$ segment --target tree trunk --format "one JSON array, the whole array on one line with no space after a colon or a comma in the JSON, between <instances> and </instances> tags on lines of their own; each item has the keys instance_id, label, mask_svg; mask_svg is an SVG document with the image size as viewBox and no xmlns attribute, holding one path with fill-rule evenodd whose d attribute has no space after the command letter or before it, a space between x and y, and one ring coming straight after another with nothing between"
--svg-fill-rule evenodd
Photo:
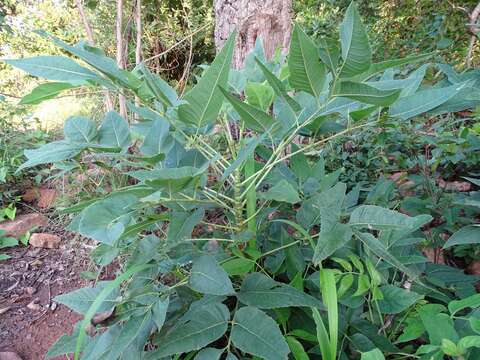
<instances>
[{"instance_id":1,"label":"tree trunk","mask_svg":"<svg viewBox=\"0 0 480 360\"><path fill-rule=\"evenodd\" d=\"M238 34L235 52L233 58L233 67L240 70L243 66L246 55L255 47L256 38L261 38L267 59L271 58L279 46L283 50L288 48L291 36L292 16L292 0L215 0L215 44L218 52L232 31L237 30Z\"/></svg>"}]
</instances>

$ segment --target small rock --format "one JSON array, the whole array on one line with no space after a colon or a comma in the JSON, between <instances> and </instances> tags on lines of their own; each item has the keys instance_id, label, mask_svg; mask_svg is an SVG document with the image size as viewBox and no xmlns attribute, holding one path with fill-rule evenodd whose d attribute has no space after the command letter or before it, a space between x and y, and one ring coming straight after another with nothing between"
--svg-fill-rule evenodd
<instances>
[{"instance_id":1,"label":"small rock","mask_svg":"<svg viewBox=\"0 0 480 360\"><path fill-rule=\"evenodd\" d=\"M52 302L50 306L50 309L52 312L55 311L58 305L56 302Z\"/></svg>"},{"instance_id":2,"label":"small rock","mask_svg":"<svg viewBox=\"0 0 480 360\"><path fill-rule=\"evenodd\" d=\"M41 310L42 307L41 306L39 303L39 299L37 298L34 299L34 300L27 305L27 308L34 311L38 311Z\"/></svg>"},{"instance_id":3,"label":"small rock","mask_svg":"<svg viewBox=\"0 0 480 360\"><path fill-rule=\"evenodd\" d=\"M33 287L26 287L25 290L26 293L31 296L32 295L36 292L36 289Z\"/></svg>"},{"instance_id":4,"label":"small rock","mask_svg":"<svg viewBox=\"0 0 480 360\"><path fill-rule=\"evenodd\" d=\"M39 266L43 264L43 262L41 260L37 259L35 260L30 264L33 266Z\"/></svg>"},{"instance_id":5,"label":"small rock","mask_svg":"<svg viewBox=\"0 0 480 360\"><path fill-rule=\"evenodd\" d=\"M8 352L0 352L0 360L22 360L22 359L17 353L6 351Z\"/></svg>"},{"instance_id":6,"label":"small rock","mask_svg":"<svg viewBox=\"0 0 480 360\"><path fill-rule=\"evenodd\" d=\"M398 185L400 185L403 181L408 175L408 173L404 171L399 171L401 172L396 172L392 174L389 178L389 179L393 181Z\"/></svg>"},{"instance_id":7,"label":"small rock","mask_svg":"<svg viewBox=\"0 0 480 360\"><path fill-rule=\"evenodd\" d=\"M36 227L47 226L48 220L44 215L37 213L31 213L29 214L23 214L18 216L13 220L0 223L0 230L4 230L6 232L3 236L14 237L18 239L29 231Z\"/></svg>"},{"instance_id":8,"label":"small rock","mask_svg":"<svg viewBox=\"0 0 480 360\"><path fill-rule=\"evenodd\" d=\"M470 182L458 181L448 182L442 179L438 179L438 186L443 189L447 191L467 192L471 190L472 185Z\"/></svg>"},{"instance_id":9,"label":"small rock","mask_svg":"<svg viewBox=\"0 0 480 360\"><path fill-rule=\"evenodd\" d=\"M50 248L48 249L58 248L59 245L62 239L58 236L53 234L43 233L35 233L30 236L29 242L33 247L42 248Z\"/></svg>"},{"instance_id":10,"label":"small rock","mask_svg":"<svg viewBox=\"0 0 480 360\"><path fill-rule=\"evenodd\" d=\"M54 189L42 188L39 191L39 193L38 206L43 209L51 208L55 202L57 198L57 190Z\"/></svg>"}]
</instances>

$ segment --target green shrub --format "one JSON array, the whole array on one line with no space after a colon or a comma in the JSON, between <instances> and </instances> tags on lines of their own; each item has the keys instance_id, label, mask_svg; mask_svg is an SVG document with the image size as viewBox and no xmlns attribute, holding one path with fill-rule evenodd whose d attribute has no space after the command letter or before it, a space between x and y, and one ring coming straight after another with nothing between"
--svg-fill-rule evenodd
<instances>
[{"instance_id":1,"label":"green shrub","mask_svg":"<svg viewBox=\"0 0 480 360\"><path fill-rule=\"evenodd\" d=\"M361 187L347 188L346 184L338 181L342 168L327 173L321 150L334 139L363 128L381 125L388 118L404 121L429 111L442 112L449 101L456 104L461 93L474 87L470 80L420 89L424 72L416 71L404 78L393 78L391 68L428 59L428 54L373 64L367 35L354 3L348 9L340 29L340 41L314 43L299 26L294 27L288 60L265 61L260 43L247 60L245 70L229 70L236 35L234 33L192 89L179 99L173 88L142 64L131 73L117 68L113 60L83 43L73 46L46 34L41 34L88 64L88 68L64 57L47 60L57 68L53 75L37 67L46 59L37 58L7 61L31 74L77 86L101 86L131 98L140 97L141 105L129 104L129 110L140 118L131 124L115 112L107 113L99 127L90 118L70 117L64 127L65 138L25 152L28 160L19 169L50 163L61 164L63 170L85 165L84 158L106 171L118 172L129 178L129 185L62 210L75 215L69 228L100 243L91 256L98 265L106 266L116 259L121 269L115 279L56 297L56 301L85 316L71 336L64 336L49 350L48 357L73 352L84 359L140 357L148 359L219 359L224 353L229 360L241 358L287 359L290 353L295 359L342 358L371 358L380 354L415 354L416 348L394 344L406 316L425 296L447 304L451 297L473 295L475 277L465 276L451 280L452 267L439 270L427 264L416 247L424 238L421 229L433 219L428 215L409 216L385 207L380 189L371 192L366 203L359 203ZM97 325L97 334L91 338L84 330L95 314L113 309L114 313L108 321ZM449 343L440 349L436 346L429 348L428 356L447 353ZM464 356L477 349L453 343ZM391 318L395 328L386 323Z\"/></svg>"}]
</instances>

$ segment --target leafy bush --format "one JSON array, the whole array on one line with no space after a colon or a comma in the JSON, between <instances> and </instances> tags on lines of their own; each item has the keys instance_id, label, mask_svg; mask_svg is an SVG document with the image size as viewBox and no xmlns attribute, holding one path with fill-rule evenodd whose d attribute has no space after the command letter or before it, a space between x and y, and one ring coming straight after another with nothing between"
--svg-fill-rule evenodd
<instances>
[{"instance_id":1,"label":"leafy bush","mask_svg":"<svg viewBox=\"0 0 480 360\"><path fill-rule=\"evenodd\" d=\"M84 359L139 357L158 359L218 359L224 354L228 360L248 357L285 360L291 353L295 359L342 358L382 359L383 354L437 357L450 352L477 358L477 337L467 345L455 342L440 346L418 330L419 343L430 340L432 347L404 346L395 339L409 329L405 319L426 297L445 304L455 297L473 296L476 277L458 274L456 269L427 263L416 247L425 238L422 231L433 218L428 215L409 216L387 208L380 189L373 189L360 204L360 186L349 187L338 180L342 169L327 173L321 152L332 140L362 128L378 126L390 117L402 122L429 111L444 112L443 106L473 86L469 80L423 88L421 69L404 78L392 78L391 68L428 59L428 54L374 64L364 25L353 2L340 28L340 42L322 41L317 45L298 26L294 28L288 59L265 60L260 43L249 57L244 70L229 70L235 39L234 33L191 90L181 100L168 84L142 64L132 72L121 70L103 53L82 43L72 46L42 32L45 37L90 66L86 67L64 57L47 58L57 69L51 74L38 66L47 60L40 58L7 61L33 75L78 86L101 86L141 100L141 105L129 104L129 110L140 118L131 124L114 112L107 113L99 127L87 117L70 117L64 125L65 138L24 153L28 159L19 169L55 162L65 171L84 166L86 161L128 178L129 185L62 210L75 215L69 228L99 242L91 257L102 266L117 261L121 270L115 279L56 297L57 301L85 316L71 336L64 336L49 350L48 357L74 352ZM96 337L83 331L96 314L115 309L111 317L97 326ZM467 307L477 308L480 304L472 301ZM465 317L475 317L475 311L465 313Z\"/></svg>"}]
</instances>

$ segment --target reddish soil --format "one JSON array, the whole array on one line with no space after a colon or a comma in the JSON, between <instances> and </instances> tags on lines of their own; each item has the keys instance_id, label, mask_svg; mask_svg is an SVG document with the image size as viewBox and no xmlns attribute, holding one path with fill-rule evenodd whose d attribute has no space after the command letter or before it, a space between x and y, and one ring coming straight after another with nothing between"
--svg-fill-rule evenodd
<instances>
[{"instance_id":1,"label":"reddish soil","mask_svg":"<svg viewBox=\"0 0 480 360\"><path fill-rule=\"evenodd\" d=\"M82 317L62 305L55 303L53 299L57 295L68 292L86 285L85 280L80 279L80 273L86 269L88 264L87 251L83 248L72 248L72 235L60 230L63 245L58 249L41 249L30 246L5 249L1 252L9 254L12 258L0 263L0 351L15 351L24 360L32 360L43 359L50 346L63 334L70 333L74 325ZM47 229L52 232L52 228Z\"/></svg>"}]
</instances>

